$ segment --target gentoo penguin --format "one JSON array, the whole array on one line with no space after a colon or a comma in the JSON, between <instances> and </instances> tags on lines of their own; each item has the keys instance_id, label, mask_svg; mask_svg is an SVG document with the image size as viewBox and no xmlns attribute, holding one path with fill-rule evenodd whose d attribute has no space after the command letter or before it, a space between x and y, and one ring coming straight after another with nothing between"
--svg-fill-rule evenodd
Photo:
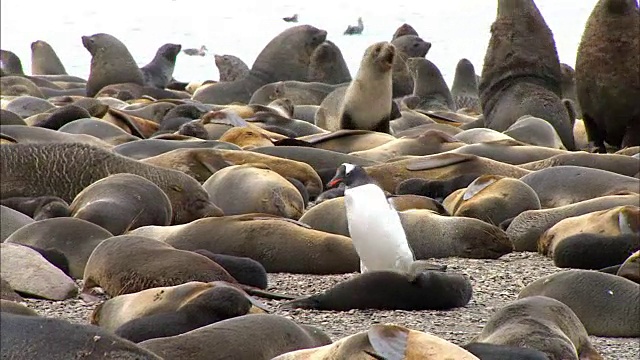
<instances>
[{"instance_id":1,"label":"gentoo penguin","mask_svg":"<svg viewBox=\"0 0 640 360\"><path fill-rule=\"evenodd\" d=\"M328 184L329 189L341 183L345 185L344 197L349 231L354 246L361 260L361 274L368 271L389 270L411 273L414 268L414 255L409 245L398 213L389 203L383 191L368 175L362 167L347 163L343 163L337 170L335 175Z\"/></svg>"}]
</instances>

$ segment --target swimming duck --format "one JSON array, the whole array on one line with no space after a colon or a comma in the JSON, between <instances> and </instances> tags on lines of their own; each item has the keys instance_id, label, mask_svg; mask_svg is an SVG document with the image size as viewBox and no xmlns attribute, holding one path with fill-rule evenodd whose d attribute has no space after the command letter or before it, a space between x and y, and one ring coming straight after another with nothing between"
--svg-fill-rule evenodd
<instances>
[{"instance_id":1,"label":"swimming duck","mask_svg":"<svg viewBox=\"0 0 640 360\"><path fill-rule=\"evenodd\" d=\"M360 16L358 19L358 25L356 26L349 25L346 30L345 29L344 35L358 35L362 33L364 28L362 19Z\"/></svg>"},{"instance_id":2,"label":"swimming duck","mask_svg":"<svg viewBox=\"0 0 640 360\"><path fill-rule=\"evenodd\" d=\"M282 19L286 22L290 22L297 23L298 21L298 14L294 14L293 16L289 17L285 17Z\"/></svg>"},{"instance_id":3,"label":"swimming duck","mask_svg":"<svg viewBox=\"0 0 640 360\"><path fill-rule=\"evenodd\" d=\"M205 45L203 45L198 49L192 48L184 49L183 51L186 55L193 56L205 56L208 50Z\"/></svg>"}]
</instances>

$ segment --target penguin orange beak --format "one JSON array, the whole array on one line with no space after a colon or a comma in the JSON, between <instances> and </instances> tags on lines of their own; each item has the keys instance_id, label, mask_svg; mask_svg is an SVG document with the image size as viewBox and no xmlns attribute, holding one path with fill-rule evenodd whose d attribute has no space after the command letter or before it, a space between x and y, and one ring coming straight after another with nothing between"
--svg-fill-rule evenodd
<instances>
[{"instance_id":1,"label":"penguin orange beak","mask_svg":"<svg viewBox=\"0 0 640 360\"><path fill-rule=\"evenodd\" d=\"M327 185L328 188L332 188L336 186L341 183L344 179L342 177L336 176L337 177L332 178Z\"/></svg>"}]
</instances>

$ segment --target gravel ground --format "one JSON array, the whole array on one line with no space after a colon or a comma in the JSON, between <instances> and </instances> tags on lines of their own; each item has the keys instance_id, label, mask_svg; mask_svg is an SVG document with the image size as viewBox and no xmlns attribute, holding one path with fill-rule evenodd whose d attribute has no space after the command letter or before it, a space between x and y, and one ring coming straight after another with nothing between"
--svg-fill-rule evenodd
<instances>
[{"instance_id":1,"label":"gravel ground","mask_svg":"<svg viewBox=\"0 0 640 360\"><path fill-rule=\"evenodd\" d=\"M279 300L262 300L274 309L274 313L290 318L299 323L319 326L334 340L366 329L373 323L394 323L414 329L432 333L459 345L469 342L479 333L490 316L497 310L509 302L515 300L521 288L539 278L562 270L554 266L551 260L534 253L513 253L496 260L479 260L455 258L439 259L431 260L435 263L448 265L448 271L466 274L471 277L474 294L470 302L466 307L448 311L397 311L353 310L346 312L299 310L301 309L285 310L278 309ZM323 276L284 274L269 274L270 290L287 294L308 295L323 291L355 274ZM76 323L88 323L88 317L96 304L88 304L79 299L73 299L62 302L26 299L27 304L43 316L63 318ZM591 336L591 341L605 359L618 360L640 360L640 339L626 338L604 338Z\"/></svg>"}]
</instances>

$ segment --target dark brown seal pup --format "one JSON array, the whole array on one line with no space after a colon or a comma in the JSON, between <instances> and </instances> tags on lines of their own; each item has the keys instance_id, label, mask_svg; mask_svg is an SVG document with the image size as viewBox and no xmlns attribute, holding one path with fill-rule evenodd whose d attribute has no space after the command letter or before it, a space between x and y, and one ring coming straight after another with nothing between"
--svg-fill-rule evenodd
<instances>
[{"instance_id":1,"label":"dark brown seal pup","mask_svg":"<svg viewBox=\"0 0 640 360\"><path fill-rule=\"evenodd\" d=\"M269 42L257 57L248 75L239 80L232 82L223 82L201 87L193 94L192 99L203 103L224 105L234 102L248 103L253 93L265 84L280 81L290 80L307 81L308 69L311 56L316 47L325 41L327 32L308 25L300 25L286 29Z\"/></svg>"},{"instance_id":2,"label":"dark brown seal pup","mask_svg":"<svg viewBox=\"0 0 640 360\"><path fill-rule=\"evenodd\" d=\"M166 88L170 81L172 80L177 56L181 50L181 44L176 44L168 43L161 46L157 51L154 57L150 63L141 68L145 85L162 89Z\"/></svg>"},{"instance_id":3,"label":"dark brown seal pup","mask_svg":"<svg viewBox=\"0 0 640 360\"><path fill-rule=\"evenodd\" d=\"M591 344L586 330L572 309L559 301L543 296L535 296L514 301L499 309L487 322L480 335L476 338L474 342L525 347L538 350L546 354L550 360L577 360L581 359L598 360L604 359Z\"/></svg>"},{"instance_id":4,"label":"dark brown seal pup","mask_svg":"<svg viewBox=\"0 0 640 360\"><path fill-rule=\"evenodd\" d=\"M82 354L82 359L93 360L119 360L126 359L149 360L161 360L161 358L150 351L140 348L133 343L117 336L108 331L92 325L73 324L65 320L49 318L8 314L1 312L0 317L2 325L0 329L0 353L2 358L24 360L35 358L57 360L69 359L70 354Z\"/></svg>"},{"instance_id":5,"label":"dark brown seal pup","mask_svg":"<svg viewBox=\"0 0 640 360\"><path fill-rule=\"evenodd\" d=\"M220 216L223 212L210 201L207 193L196 180L181 172L145 164L94 146L76 143L58 143L56 144L15 144L8 146L0 146L0 153L3 159L1 169L3 178L0 187L1 199L17 196L57 196L69 202L86 187L96 181L115 173L130 173L144 177L158 185L167 195L171 201L172 209L172 223L176 224L189 222L207 216Z\"/></svg>"},{"instance_id":6,"label":"dark brown seal pup","mask_svg":"<svg viewBox=\"0 0 640 360\"><path fill-rule=\"evenodd\" d=\"M477 80L474 66L468 59L464 58L459 60L458 64L456 66L454 81L451 89L451 93L457 110L465 108L479 114L482 113L479 97Z\"/></svg>"},{"instance_id":7,"label":"dark brown seal pup","mask_svg":"<svg viewBox=\"0 0 640 360\"><path fill-rule=\"evenodd\" d=\"M92 57L90 74L87 82L86 93L88 97L93 97L104 87L111 84L132 83L142 86L144 83L144 78L142 73L134 59L124 44L119 40L111 35L103 33L99 33L89 36L83 36L82 39L83 46L88 50Z\"/></svg>"},{"instance_id":8,"label":"dark brown seal pup","mask_svg":"<svg viewBox=\"0 0 640 360\"><path fill-rule=\"evenodd\" d=\"M126 232L142 226L153 225L171 225L172 209L170 200L161 188L152 182L141 176L127 173L110 175L91 184L81 191L74 199L70 207L74 218L86 220L102 227L114 235L120 235Z\"/></svg>"},{"instance_id":9,"label":"dark brown seal pup","mask_svg":"<svg viewBox=\"0 0 640 360\"><path fill-rule=\"evenodd\" d=\"M227 319L248 314L252 304L243 291L227 286L219 286L211 289L199 295L173 312L167 312L146 316L127 322L116 329L114 333L123 338L138 343L149 339L167 337L179 335L198 328Z\"/></svg>"},{"instance_id":10,"label":"dark brown seal pup","mask_svg":"<svg viewBox=\"0 0 640 360\"><path fill-rule=\"evenodd\" d=\"M630 253L640 248L640 242L638 234L624 234L616 235L604 234L584 233L570 236L563 239L555 246L552 254L554 263L557 267L566 268L596 270L611 266L617 265L626 260Z\"/></svg>"},{"instance_id":11,"label":"dark brown seal pup","mask_svg":"<svg viewBox=\"0 0 640 360\"><path fill-rule=\"evenodd\" d=\"M50 218L71 216L71 211L68 203L59 197L51 196L39 196L37 197L15 197L4 199L0 202L0 204L21 212L37 221Z\"/></svg>"},{"instance_id":12,"label":"dark brown seal pup","mask_svg":"<svg viewBox=\"0 0 640 360\"><path fill-rule=\"evenodd\" d=\"M207 250L202 249L194 250L194 252L204 256L219 264L221 266L240 283L262 289L266 289L268 284L267 274L265 268L257 261L247 257L234 256L221 254L215 254Z\"/></svg>"},{"instance_id":13,"label":"dark brown seal pup","mask_svg":"<svg viewBox=\"0 0 640 360\"><path fill-rule=\"evenodd\" d=\"M282 316L266 314L251 314L218 322L181 335L144 341L138 345L168 359L213 360L233 359L238 360L269 360L274 357L294 350L317 347L331 343L329 337L320 330L310 326L300 325Z\"/></svg>"},{"instance_id":14,"label":"dark brown seal pup","mask_svg":"<svg viewBox=\"0 0 640 360\"><path fill-rule=\"evenodd\" d=\"M535 349L528 348L517 346L513 346L490 344L486 343L472 342L461 347L468 351L482 360L509 360L513 359L522 360L549 360L549 357L545 353Z\"/></svg>"},{"instance_id":15,"label":"dark brown seal pup","mask_svg":"<svg viewBox=\"0 0 640 360\"><path fill-rule=\"evenodd\" d=\"M497 131L504 131L521 116L528 115L545 119L553 125L568 150L575 150L572 127L575 116L572 108L570 112L562 101L560 65L552 33L535 4L532 0L499 0L496 20L491 27L491 39L485 56L483 69L479 86L480 99L486 126Z\"/></svg>"},{"instance_id":16,"label":"dark brown seal pup","mask_svg":"<svg viewBox=\"0 0 640 360\"><path fill-rule=\"evenodd\" d=\"M294 300L283 305L286 308L297 308L321 310L346 311L354 309L403 310L445 310L465 306L470 300L472 296L472 287L470 281L462 275L436 271L429 271L418 273L412 281L407 274L394 271L370 271L353 277L319 294Z\"/></svg>"},{"instance_id":17,"label":"dark brown seal pup","mask_svg":"<svg viewBox=\"0 0 640 360\"><path fill-rule=\"evenodd\" d=\"M575 75L578 100L582 109L584 122L589 142L600 152L606 152L605 142L616 148L640 145L640 66L640 16L637 0L599 0L587 21L577 53Z\"/></svg>"},{"instance_id":18,"label":"dark brown seal pup","mask_svg":"<svg viewBox=\"0 0 640 360\"><path fill-rule=\"evenodd\" d=\"M46 41L38 40L31 43L31 70L33 75L67 75L66 70L53 48Z\"/></svg>"},{"instance_id":19,"label":"dark brown seal pup","mask_svg":"<svg viewBox=\"0 0 640 360\"><path fill-rule=\"evenodd\" d=\"M317 82L329 84L341 84L350 82L352 79L345 60L338 46L327 39L315 49L311 56L307 78L309 82Z\"/></svg>"},{"instance_id":20,"label":"dark brown seal pup","mask_svg":"<svg viewBox=\"0 0 640 360\"><path fill-rule=\"evenodd\" d=\"M590 335L609 337L640 337L640 306L640 285L622 277L592 270L569 270L541 278L526 286L518 295L519 299L543 296L558 300L570 308L580 320Z\"/></svg>"}]
</instances>

